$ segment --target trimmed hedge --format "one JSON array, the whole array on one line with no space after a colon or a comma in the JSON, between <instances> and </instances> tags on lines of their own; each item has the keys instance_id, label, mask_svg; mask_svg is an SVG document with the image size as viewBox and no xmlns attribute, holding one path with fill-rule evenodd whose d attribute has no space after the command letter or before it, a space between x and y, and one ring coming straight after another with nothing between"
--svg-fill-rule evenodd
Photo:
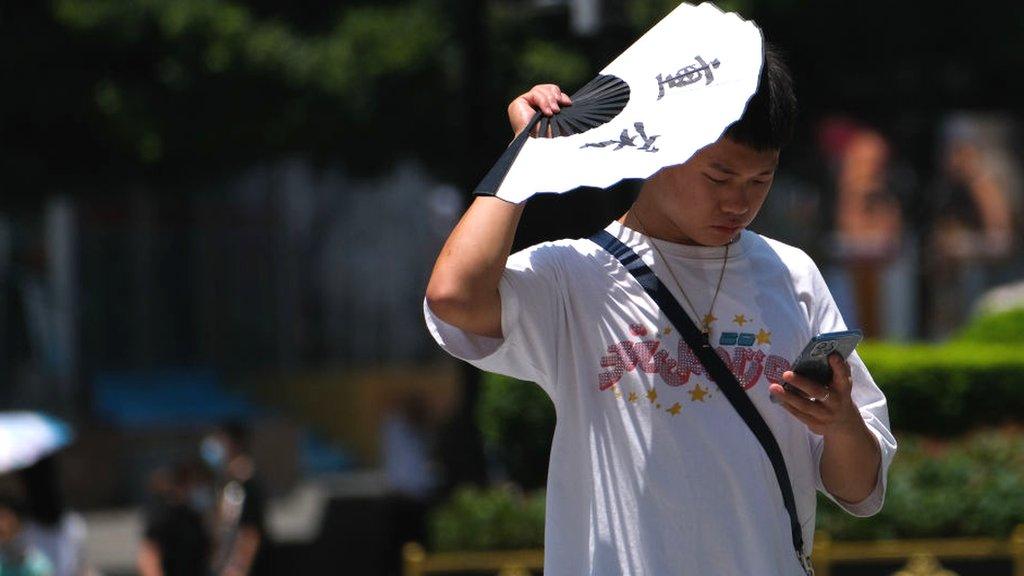
<instances>
[{"instance_id":1,"label":"trimmed hedge","mask_svg":"<svg viewBox=\"0 0 1024 576\"><path fill-rule=\"evenodd\" d=\"M434 511L429 518L429 543L433 551L454 551L520 549L541 548L543 544L545 505L545 495L543 490L526 495L513 486L504 485L484 490L468 487L457 490L449 501Z\"/></svg>"},{"instance_id":2,"label":"trimmed hedge","mask_svg":"<svg viewBox=\"0 0 1024 576\"><path fill-rule=\"evenodd\" d=\"M867 540L883 538L926 538L984 536L1006 538L1017 524L1024 523L1024 434L990 432L976 434L951 444L942 444L917 437L903 438L896 459L890 469L886 502L880 514L868 519L855 518L843 512L823 497L819 497L818 528L841 540Z\"/></svg>"},{"instance_id":3,"label":"trimmed hedge","mask_svg":"<svg viewBox=\"0 0 1024 576\"><path fill-rule=\"evenodd\" d=\"M1024 433L989 432L976 434L953 443L940 443L917 437L903 438L897 459L891 466L885 507L878 515L866 519L851 517L822 496L819 501L817 527L839 540L868 540L882 538L932 538L974 536L1007 537L1024 518ZM544 491L538 491L525 495L514 487L505 485L487 490L463 489L431 516L430 541L436 551L537 548L543 545Z\"/></svg>"},{"instance_id":4,"label":"trimmed hedge","mask_svg":"<svg viewBox=\"0 0 1024 576\"><path fill-rule=\"evenodd\" d=\"M991 345L961 342L938 345L902 345L865 342L858 350L876 381L887 397L891 422L895 431L947 436L961 435L975 428L1022 421L1024 417L1024 345Z\"/></svg>"},{"instance_id":5,"label":"trimmed hedge","mask_svg":"<svg viewBox=\"0 0 1024 576\"><path fill-rule=\"evenodd\" d=\"M996 313L980 316L971 320L958 336L958 340L970 342L1001 344L1024 344L1024 308L1015 308Z\"/></svg>"}]
</instances>

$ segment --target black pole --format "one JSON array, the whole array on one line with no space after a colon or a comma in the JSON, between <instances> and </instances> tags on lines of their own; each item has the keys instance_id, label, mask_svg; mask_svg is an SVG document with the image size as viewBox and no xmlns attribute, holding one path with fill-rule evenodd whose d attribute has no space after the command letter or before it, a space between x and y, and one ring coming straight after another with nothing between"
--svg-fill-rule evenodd
<instances>
[{"instance_id":1,"label":"black pole","mask_svg":"<svg viewBox=\"0 0 1024 576\"><path fill-rule=\"evenodd\" d=\"M487 146L480 146L482 138L486 142L486 135L480 132L480 125L487 126L491 123L479 121L486 117L490 95L487 66L488 56L486 49L487 27L486 18L487 8L485 0L453 0L452 7L456 16L457 36L461 47L462 81L456 100L462 113L458 131L460 137L456 149L465 162L465 168L457 178L466 206L472 201L472 192L479 178L486 170L489 160ZM468 364L463 364L460 373L462 380L462 397L458 408L440 438L441 459L446 469L445 493L458 485L471 484L481 486L487 483L487 469L482 440L475 414L480 393L481 372Z\"/></svg>"}]
</instances>

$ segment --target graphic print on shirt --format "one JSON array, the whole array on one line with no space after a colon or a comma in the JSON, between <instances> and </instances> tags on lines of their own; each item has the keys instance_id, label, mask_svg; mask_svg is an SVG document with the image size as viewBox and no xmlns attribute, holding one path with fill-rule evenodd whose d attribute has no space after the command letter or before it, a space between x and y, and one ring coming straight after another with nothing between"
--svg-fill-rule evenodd
<instances>
[{"instance_id":1,"label":"graphic print on shirt","mask_svg":"<svg viewBox=\"0 0 1024 576\"><path fill-rule=\"evenodd\" d=\"M679 338L674 350L667 343L667 337L675 331L671 326L652 330L643 324L630 324L630 338L609 346L600 360L601 371L598 375L598 391L612 390L615 398L634 404L646 402L672 416L678 416L685 404L702 403L713 397L711 390L718 386L705 374L704 367L683 339ZM772 332L757 324L756 319L737 313L718 336L715 351L747 391L761 382L781 382L783 373L791 368L787 358L770 354ZM642 380L625 378L632 373L644 373L656 375L655 382L659 381L669 388L659 393L656 385L648 388ZM720 319L710 316L704 320L710 325Z\"/></svg>"}]
</instances>

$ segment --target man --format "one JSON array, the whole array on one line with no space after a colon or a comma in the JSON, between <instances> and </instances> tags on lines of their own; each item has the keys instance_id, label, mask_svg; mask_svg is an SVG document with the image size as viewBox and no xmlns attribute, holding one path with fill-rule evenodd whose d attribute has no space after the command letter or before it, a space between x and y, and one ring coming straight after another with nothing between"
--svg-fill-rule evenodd
<instances>
[{"instance_id":1,"label":"man","mask_svg":"<svg viewBox=\"0 0 1024 576\"><path fill-rule=\"evenodd\" d=\"M215 475L215 506L213 522L214 529L213 572L219 576L244 576L261 573L267 561L263 560L266 543L263 496L255 474L255 464L249 453L250 433L245 423L229 422L222 425L201 442L201 455Z\"/></svg>"},{"instance_id":2,"label":"man","mask_svg":"<svg viewBox=\"0 0 1024 576\"><path fill-rule=\"evenodd\" d=\"M561 575L665 574L784 575L804 574L803 559L796 556L779 485L765 451L656 305L615 258L590 240L566 240L534 246L508 257L522 206L483 196L474 201L443 247L426 291L425 312L430 332L447 351L481 368L537 382L550 396L558 413L549 469L545 539L545 573ZM882 506L887 468L897 447L889 430L885 399L858 356L830 358L834 376L827 386L791 373L790 363L814 334L846 329L818 269L804 252L746 230L768 195L781 150L792 134L796 105L789 74L777 54L767 48L758 88L742 117L722 137L681 164L661 170L646 180L630 210L605 230L635 251L666 285L734 373L779 443L793 488L806 555L811 551L817 488L854 515L871 515ZM515 100L508 109L513 129L519 131L537 108L547 116L572 103L555 85L540 85Z\"/></svg>"},{"instance_id":3,"label":"man","mask_svg":"<svg viewBox=\"0 0 1024 576\"><path fill-rule=\"evenodd\" d=\"M142 576L200 576L209 575L211 544L209 534L196 498L203 493L198 468L187 462L177 462L167 467L157 470L151 478L150 486L154 499L152 507L147 513L143 537L136 557L138 573Z\"/></svg>"}]
</instances>

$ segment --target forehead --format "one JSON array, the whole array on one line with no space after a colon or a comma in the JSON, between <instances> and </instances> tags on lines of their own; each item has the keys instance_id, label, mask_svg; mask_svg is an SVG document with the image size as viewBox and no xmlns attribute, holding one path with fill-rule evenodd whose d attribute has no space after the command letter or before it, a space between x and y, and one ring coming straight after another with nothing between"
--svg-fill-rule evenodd
<instances>
[{"instance_id":1,"label":"forehead","mask_svg":"<svg viewBox=\"0 0 1024 576\"><path fill-rule=\"evenodd\" d=\"M779 150L760 151L743 144L738 143L728 138L724 137L714 143L702 149L694 156L693 161L701 166L714 168L735 174L757 174L774 172L778 164Z\"/></svg>"}]
</instances>

